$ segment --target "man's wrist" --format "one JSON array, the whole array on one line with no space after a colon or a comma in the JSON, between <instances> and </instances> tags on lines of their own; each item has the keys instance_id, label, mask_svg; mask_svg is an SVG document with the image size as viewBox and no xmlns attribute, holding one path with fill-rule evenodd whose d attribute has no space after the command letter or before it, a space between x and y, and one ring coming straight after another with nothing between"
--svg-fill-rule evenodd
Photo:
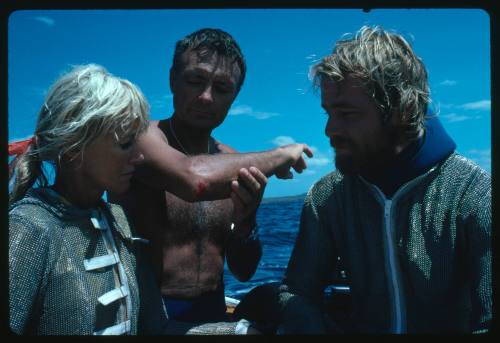
<instances>
[{"instance_id":1,"label":"man's wrist","mask_svg":"<svg viewBox=\"0 0 500 343\"><path fill-rule=\"evenodd\" d=\"M246 235L242 235L240 234L235 231L235 224L231 222L231 233L232 237L239 241L244 243L258 240L258 226L256 222L257 221L254 221L253 226L249 233Z\"/></svg>"}]
</instances>

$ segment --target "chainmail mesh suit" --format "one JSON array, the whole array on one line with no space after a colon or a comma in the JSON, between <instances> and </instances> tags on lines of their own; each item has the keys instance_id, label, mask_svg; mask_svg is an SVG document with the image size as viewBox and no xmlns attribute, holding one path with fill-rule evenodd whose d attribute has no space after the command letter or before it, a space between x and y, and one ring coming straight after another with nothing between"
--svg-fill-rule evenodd
<instances>
[{"instance_id":1,"label":"chainmail mesh suit","mask_svg":"<svg viewBox=\"0 0 500 343\"><path fill-rule=\"evenodd\" d=\"M455 153L425 173L403 185L389 201L380 190L360 177L333 172L325 176L311 188L305 200L298 237L280 291L280 303L284 318L284 333L310 333L333 332L338 328L321 309L321 298L325 288L340 265L344 269L351 292L351 310L342 332L375 333L379 332L420 333L447 332L479 332L487 330L492 317L491 240L491 177L476 165Z\"/></svg>"},{"instance_id":2,"label":"chainmail mesh suit","mask_svg":"<svg viewBox=\"0 0 500 343\"><path fill-rule=\"evenodd\" d=\"M95 209L80 209L66 203L50 188L30 189L25 197L11 206L9 210L9 292L10 328L16 334L61 335L157 334L233 334L237 323L213 323L201 325L167 320L158 288L153 275L142 254L142 240L133 236L126 217L120 206L103 202Z\"/></svg>"}]
</instances>

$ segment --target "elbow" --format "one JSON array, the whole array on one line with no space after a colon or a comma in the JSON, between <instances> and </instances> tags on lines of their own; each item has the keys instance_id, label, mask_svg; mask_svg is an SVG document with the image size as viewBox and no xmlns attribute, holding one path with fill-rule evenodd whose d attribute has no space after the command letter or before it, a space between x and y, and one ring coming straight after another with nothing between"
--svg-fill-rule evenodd
<instances>
[{"instance_id":1,"label":"elbow","mask_svg":"<svg viewBox=\"0 0 500 343\"><path fill-rule=\"evenodd\" d=\"M192 203L205 200L206 189L208 188L208 184L206 180L200 179L193 179L185 186L183 192L179 195L184 201Z\"/></svg>"},{"instance_id":2,"label":"elbow","mask_svg":"<svg viewBox=\"0 0 500 343\"><path fill-rule=\"evenodd\" d=\"M207 196L209 196L210 182L207 176L202 174L194 168L190 168L185 179L186 179L186 185L184 188L183 200L193 203L199 201L208 200Z\"/></svg>"},{"instance_id":3,"label":"elbow","mask_svg":"<svg viewBox=\"0 0 500 343\"><path fill-rule=\"evenodd\" d=\"M220 177L216 175L214 171L209 169L209 168L206 164L199 162L193 162L187 169L184 178L187 185L185 192L185 200L189 202L206 201L222 199L229 197L230 191L230 184L225 185L225 182L221 182Z\"/></svg>"}]
</instances>

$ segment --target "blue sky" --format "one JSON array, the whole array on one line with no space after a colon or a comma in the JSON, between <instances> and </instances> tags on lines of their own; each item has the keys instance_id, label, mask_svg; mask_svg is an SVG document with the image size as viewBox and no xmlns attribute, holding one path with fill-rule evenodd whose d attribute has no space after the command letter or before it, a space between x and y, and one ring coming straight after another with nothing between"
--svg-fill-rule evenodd
<instances>
[{"instance_id":1,"label":"blue sky","mask_svg":"<svg viewBox=\"0 0 500 343\"><path fill-rule=\"evenodd\" d=\"M202 27L217 27L229 32L239 43L245 56L248 68L246 80L224 123L213 132L216 138L242 152L264 150L292 142L308 143L313 149L316 157L308 160L309 168L302 174L296 174L293 180L284 181L270 178L265 197L303 194L320 177L333 170L333 153L323 132L326 118L320 106L319 93L313 90L308 75L309 67L329 52L342 34L356 31L364 24L379 25L405 35L426 65L429 72L431 95L446 129L456 142L458 152L470 158L491 173L490 50L489 16L485 11L474 9L394 9L374 10L368 13L354 9L237 9L190 10L33 10L12 12L8 25L8 105L9 141L31 135L34 129L37 114L49 86L72 65L90 63L101 64L114 74L132 81L142 89L151 104L151 117L159 120L172 114L172 97L168 85L168 74L176 40Z\"/></svg>"}]
</instances>

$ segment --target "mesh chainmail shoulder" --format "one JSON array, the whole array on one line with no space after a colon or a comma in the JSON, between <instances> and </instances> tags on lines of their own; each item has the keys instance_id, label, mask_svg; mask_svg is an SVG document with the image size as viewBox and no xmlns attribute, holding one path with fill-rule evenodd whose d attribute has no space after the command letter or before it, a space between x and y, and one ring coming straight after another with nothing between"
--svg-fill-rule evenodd
<instances>
[{"instance_id":1,"label":"mesh chainmail shoulder","mask_svg":"<svg viewBox=\"0 0 500 343\"><path fill-rule=\"evenodd\" d=\"M236 323L213 323L201 325L166 320L161 301L161 295L147 264L142 256L142 250L135 238L122 209L117 205L101 203L100 210L106 218L111 230L119 260L123 268L128 284L127 295L123 297L109 292L117 289L117 274L113 269L113 264L93 269L89 266L90 261L100 263L98 258L111 254L103 237L92 223L92 211L75 208L58 200L48 188L30 189L25 197L9 207L9 293L10 327L13 332L19 334L54 335L91 335L127 322L123 332L111 330L110 334L124 333L135 334L234 334ZM111 297L111 302L102 301L104 293ZM129 306L121 306L128 300Z\"/></svg>"}]
</instances>

